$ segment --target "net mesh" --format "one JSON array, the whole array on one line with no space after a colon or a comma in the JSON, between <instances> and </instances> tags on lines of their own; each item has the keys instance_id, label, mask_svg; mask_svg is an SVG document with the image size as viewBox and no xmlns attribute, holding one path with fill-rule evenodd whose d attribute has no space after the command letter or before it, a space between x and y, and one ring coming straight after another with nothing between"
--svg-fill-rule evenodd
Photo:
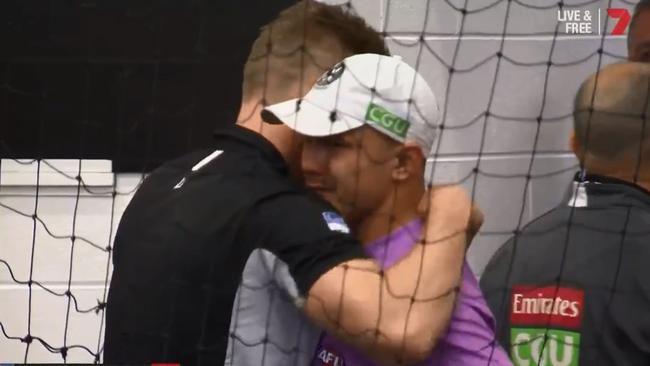
<instances>
[{"instance_id":1,"label":"net mesh","mask_svg":"<svg viewBox=\"0 0 650 366\"><path fill-rule=\"evenodd\" d=\"M609 63L626 59L625 38L610 36L614 20L605 15L608 8L633 8L635 1L526 1L522 0L368 1L358 1L339 4L365 17L370 24L381 30L393 54L399 54L420 72L434 88L443 114L439 135L426 168L429 181L462 183L485 211L487 220L467 258L479 274L494 250L510 236L518 233L527 222L559 203L570 177L579 167L565 146L571 125L573 95L584 78ZM0 177L0 291L0 362L100 362L103 347L104 315L111 270L111 251L116 227L124 207L152 165L148 162L153 142L154 121L149 118L143 142L145 151L140 173L115 175L110 185L98 187L87 182L89 176L82 159L63 170L47 159L3 159ZM38 105L57 98L51 91L27 88L16 76L27 68L36 72L53 64L55 60L15 59L4 55L0 85L5 112L16 102ZM87 149L85 136L96 127L89 112L94 90L103 86L94 84L92 63L116 61L111 59L84 58L65 61L82 65L78 150L81 157ZM566 34L565 22L558 21L559 11L576 9L589 10L600 16L591 35ZM123 151L121 136L140 121L127 118L128 73L125 68L117 107L116 159ZM149 94L142 101L153 115L160 106L157 96L161 60L147 60L153 66ZM27 171L33 182L24 188L12 183L15 171ZM68 187L64 193L41 180L58 174ZM261 342L284 352L297 352L265 336ZM155 35L164 27L165 14L150 22ZM51 116L40 115L41 128L33 133L39 141ZM11 152L11 144L2 140L2 150ZM241 340L239 348L257 346ZM118 64L140 63L124 58Z\"/></svg>"}]
</instances>

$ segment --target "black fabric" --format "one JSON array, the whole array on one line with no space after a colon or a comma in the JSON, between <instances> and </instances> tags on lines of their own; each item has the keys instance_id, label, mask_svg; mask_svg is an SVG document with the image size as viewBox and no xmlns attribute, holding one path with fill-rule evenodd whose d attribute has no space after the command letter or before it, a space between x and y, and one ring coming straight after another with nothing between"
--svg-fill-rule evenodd
<instances>
[{"instance_id":1,"label":"black fabric","mask_svg":"<svg viewBox=\"0 0 650 366\"><path fill-rule=\"evenodd\" d=\"M559 365L567 338L562 338L552 347L553 337L568 331L579 335L580 345L572 350L579 365L650 365L650 194L640 187L605 177L587 176L581 184L586 192L586 207L574 207L564 204L535 220L501 247L490 261L481 279L481 287L497 320L498 340L509 349L516 339L526 339L525 335L516 337L522 331L547 335L545 356L549 365ZM526 351L537 352L525 345L510 352L515 365L524 364L519 358L530 358ZM542 311L531 299L556 298L557 305L546 303L549 307ZM543 348L541 343L535 346L539 351Z\"/></svg>"},{"instance_id":2,"label":"black fabric","mask_svg":"<svg viewBox=\"0 0 650 366\"><path fill-rule=\"evenodd\" d=\"M0 81L3 100L0 104L0 154L1 158L92 159L111 159L115 172L137 172L150 171L168 160L198 149L212 147L211 130L218 124L224 126L237 118L241 101L244 65L262 26L268 24L283 10L294 4L297 0L165 0L53 1L46 3L18 0L2 0L0 4Z\"/></svg>"},{"instance_id":3,"label":"black fabric","mask_svg":"<svg viewBox=\"0 0 650 366\"><path fill-rule=\"evenodd\" d=\"M646 190L646 189L631 182L626 181L616 178L599 175L585 174L584 178L580 178L580 173L577 173L575 180L579 182L589 182L594 183L622 185L637 191L650 197L650 191Z\"/></svg>"},{"instance_id":4,"label":"black fabric","mask_svg":"<svg viewBox=\"0 0 650 366\"><path fill-rule=\"evenodd\" d=\"M323 217L322 212L334 212L333 208L307 193L302 194L282 194L265 201L254 208L254 213L251 218L246 224L245 242L259 240L260 247L268 249L284 262L287 263L301 294L306 295L314 282L325 272L338 264L354 258L367 258L361 245L351 246L349 237L329 228Z\"/></svg>"},{"instance_id":5,"label":"black fabric","mask_svg":"<svg viewBox=\"0 0 650 366\"><path fill-rule=\"evenodd\" d=\"M200 169L192 173L191 168L215 150L199 151L163 165L147 177L125 211L116 234L114 253L114 269L108 300L104 360L108 363L153 362L180 362L184 364L223 364L228 340L228 333L234 298L247 260L254 249L265 248L287 263L301 291L305 293L320 274L344 260L363 256L360 244L348 235L329 229L321 213L332 208L308 194L289 180L286 166L277 150L261 136L236 126L217 131L215 149L223 150L222 154Z\"/></svg>"}]
</instances>

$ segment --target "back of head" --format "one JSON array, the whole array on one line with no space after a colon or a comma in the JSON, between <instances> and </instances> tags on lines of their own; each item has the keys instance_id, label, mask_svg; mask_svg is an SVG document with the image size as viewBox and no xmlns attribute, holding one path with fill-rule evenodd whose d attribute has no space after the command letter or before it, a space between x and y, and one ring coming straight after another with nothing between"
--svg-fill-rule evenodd
<instances>
[{"instance_id":1,"label":"back of head","mask_svg":"<svg viewBox=\"0 0 650 366\"><path fill-rule=\"evenodd\" d=\"M589 170L592 166L605 166L635 168L641 163L640 169L650 170L650 124L647 123L650 116L650 65L639 63L621 63L608 66L588 78L582 85L575 99L574 118L577 147L577 152L582 164Z\"/></svg>"},{"instance_id":2,"label":"back of head","mask_svg":"<svg viewBox=\"0 0 650 366\"><path fill-rule=\"evenodd\" d=\"M629 26L631 30L632 29L636 26L641 14L642 13L646 11L650 10L650 0L640 0L635 6L631 21Z\"/></svg>"},{"instance_id":3,"label":"back of head","mask_svg":"<svg viewBox=\"0 0 650 366\"><path fill-rule=\"evenodd\" d=\"M265 104L272 104L285 100L302 96L323 72L344 58L354 54L365 53L389 54L382 36L366 24L364 20L345 7L328 5L311 0L302 0L280 13L278 17L269 24L263 27L259 36L253 45L244 70L243 99L248 102L252 98L258 98Z\"/></svg>"},{"instance_id":4,"label":"back of head","mask_svg":"<svg viewBox=\"0 0 650 366\"><path fill-rule=\"evenodd\" d=\"M645 62L650 62L650 0L640 0L635 7L629 28L628 39L628 56L630 61Z\"/></svg>"}]
</instances>

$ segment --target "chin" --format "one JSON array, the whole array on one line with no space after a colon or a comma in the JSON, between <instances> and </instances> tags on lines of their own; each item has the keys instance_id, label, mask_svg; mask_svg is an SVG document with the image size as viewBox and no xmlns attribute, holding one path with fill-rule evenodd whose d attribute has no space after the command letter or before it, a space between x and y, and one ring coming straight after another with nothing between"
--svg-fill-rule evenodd
<instances>
[{"instance_id":1,"label":"chin","mask_svg":"<svg viewBox=\"0 0 650 366\"><path fill-rule=\"evenodd\" d=\"M340 206L337 201L336 199L336 195L332 192L324 191L317 191L318 195L333 206L338 210Z\"/></svg>"},{"instance_id":2,"label":"chin","mask_svg":"<svg viewBox=\"0 0 650 366\"><path fill-rule=\"evenodd\" d=\"M338 200L337 199L335 192L331 191L318 190L314 190L320 198L321 198L326 201L335 208L336 208L339 212L342 206Z\"/></svg>"}]
</instances>

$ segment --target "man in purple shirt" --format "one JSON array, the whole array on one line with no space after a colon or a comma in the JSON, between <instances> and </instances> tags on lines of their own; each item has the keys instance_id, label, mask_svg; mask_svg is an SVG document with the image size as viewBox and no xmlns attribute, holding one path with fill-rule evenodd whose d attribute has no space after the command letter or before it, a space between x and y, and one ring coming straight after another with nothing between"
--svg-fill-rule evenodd
<instances>
[{"instance_id":1,"label":"man in purple shirt","mask_svg":"<svg viewBox=\"0 0 650 366\"><path fill-rule=\"evenodd\" d=\"M364 54L349 57L328 71L302 100L282 103L267 107L266 112L303 134L314 138L307 139L303 152L303 170L307 185L337 208L355 234L365 245L366 252L386 268L400 265L400 260L416 246L424 228L418 212L418 204L425 191L424 171L426 159L435 139L439 113L435 96L423 78L412 68L398 57ZM466 263L451 274L460 288L440 289L439 296L428 301L444 301L446 311L440 313L441 320L434 351L426 361L425 365L511 365L507 355L495 340L495 322L479 288L476 278ZM359 351L323 332L311 365L374 365L383 361L370 359ZM423 267L437 263L422 263Z\"/></svg>"}]
</instances>

